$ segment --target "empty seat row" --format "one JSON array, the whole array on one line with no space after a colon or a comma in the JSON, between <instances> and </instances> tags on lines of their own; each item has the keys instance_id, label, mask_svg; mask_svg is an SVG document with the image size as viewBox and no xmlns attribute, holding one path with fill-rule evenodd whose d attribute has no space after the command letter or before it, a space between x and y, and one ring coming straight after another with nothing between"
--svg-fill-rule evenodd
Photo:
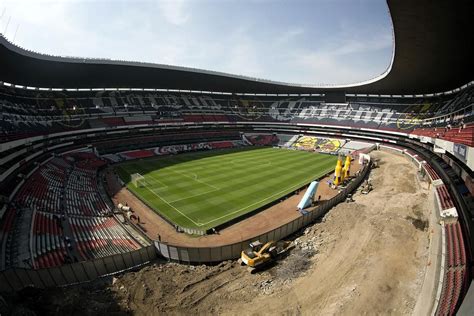
<instances>
[{"instance_id":1,"label":"empty seat row","mask_svg":"<svg viewBox=\"0 0 474 316\"><path fill-rule=\"evenodd\" d=\"M433 138L438 138L450 141L461 144L464 144L470 146L474 146L474 124L465 126L465 128L457 127L452 128L448 130L442 127L434 128L427 128L415 129L412 134L421 136L425 136Z\"/></svg>"},{"instance_id":2,"label":"empty seat row","mask_svg":"<svg viewBox=\"0 0 474 316\"><path fill-rule=\"evenodd\" d=\"M248 140L254 145L265 146L274 145L278 144L278 137L274 135L250 135L252 136L247 136Z\"/></svg>"},{"instance_id":3,"label":"empty seat row","mask_svg":"<svg viewBox=\"0 0 474 316\"><path fill-rule=\"evenodd\" d=\"M464 286L466 275L466 257L461 227L459 222L444 224L446 240L446 261L443 282L443 286L436 315L454 315L456 310L457 304Z\"/></svg>"},{"instance_id":4,"label":"empty seat row","mask_svg":"<svg viewBox=\"0 0 474 316\"><path fill-rule=\"evenodd\" d=\"M107 163L97 158L93 153L79 153L78 157L86 160L80 160L76 163L72 162L76 157L72 154L65 157L55 157L47 163L39 167L37 171L29 178L20 190L15 199L17 203L24 207L39 211L53 213L62 213L74 215L85 215L94 216L107 214L111 209L103 200L99 193L97 182L97 168ZM88 162L81 167L77 167L76 164L86 161Z\"/></svg>"},{"instance_id":5,"label":"empty seat row","mask_svg":"<svg viewBox=\"0 0 474 316\"><path fill-rule=\"evenodd\" d=\"M33 268L37 269L58 266L64 264L66 259L67 253L64 232L60 218L48 213L36 212L33 222L32 249L31 248L33 256L32 261Z\"/></svg>"},{"instance_id":6,"label":"empty seat row","mask_svg":"<svg viewBox=\"0 0 474 316\"><path fill-rule=\"evenodd\" d=\"M464 266L466 263L466 255L465 251L463 238L460 226L458 222L451 224L445 224L446 243L447 263L447 267L451 267Z\"/></svg>"},{"instance_id":7,"label":"empty seat row","mask_svg":"<svg viewBox=\"0 0 474 316\"><path fill-rule=\"evenodd\" d=\"M427 163L422 165L424 166L423 167L426 172L429 176L431 180L432 181L439 180L440 178L439 176L431 166Z\"/></svg>"},{"instance_id":8,"label":"empty seat row","mask_svg":"<svg viewBox=\"0 0 474 316\"><path fill-rule=\"evenodd\" d=\"M59 249L54 249L43 254L40 254L34 257L33 262L32 264L34 269L50 268L52 267L59 266L63 265L66 261L67 252L65 248L57 248Z\"/></svg>"},{"instance_id":9,"label":"empty seat row","mask_svg":"<svg viewBox=\"0 0 474 316\"><path fill-rule=\"evenodd\" d=\"M436 187L436 191L438 195L440 202L441 209L444 210L449 209L454 207L454 204L448 191L446 185L443 184Z\"/></svg>"},{"instance_id":10,"label":"empty seat row","mask_svg":"<svg viewBox=\"0 0 474 316\"><path fill-rule=\"evenodd\" d=\"M95 173L92 175L81 169L75 168L69 175L67 186L67 190L73 190L78 191L76 190L87 191L97 191L97 184L96 180Z\"/></svg>"},{"instance_id":11,"label":"empty seat row","mask_svg":"<svg viewBox=\"0 0 474 316\"><path fill-rule=\"evenodd\" d=\"M154 156L154 154L153 150L134 150L136 151L131 151L123 153L121 154L123 155L130 159L137 159L150 157Z\"/></svg>"},{"instance_id":12,"label":"empty seat row","mask_svg":"<svg viewBox=\"0 0 474 316\"><path fill-rule=\"evenodd\" d=\"M95 217L83 218L70 217L69 220L74 236L78 250L84 260L112 255L114 254L132 251L141 247L139 243L132 239L129 235L114 218Z\"/></svg>"},{"instance_id":13,"label":"empty seat row","mask_svg":"<svg viewBox=\"0 0 474 316\"><path fill-rule=\"evenodd\" d=\"M72 215L80 215L93 216L104 215L108 214L111 210L109 206L105 203L98 192L78 191L70 190L66 190L66 213Z\"/></svg>"},{"instance_id":14,"label":"empty seat row","mask_svg":"<svg viewBox=\"0 0 474 316\"><path fill-rule=\"evenodd\" d=\"M210 143L211 147L214 149L220 149L231 148L235 146L235 144L231 141L217 141L219 142L214 142Z\"/></svg>"},{"instance_id":15,"label":"empty seat row","mask_svg":"<svg viewBox=\"0 0 474 316\"><path fill-rule=\"evenodd\" d=\"M59 235L63 235L63 228L61 224L61 220L58 216L48 213L36 212L33 222L33 233L38 235L40 234Z\"/></svg>"}]
</instances>

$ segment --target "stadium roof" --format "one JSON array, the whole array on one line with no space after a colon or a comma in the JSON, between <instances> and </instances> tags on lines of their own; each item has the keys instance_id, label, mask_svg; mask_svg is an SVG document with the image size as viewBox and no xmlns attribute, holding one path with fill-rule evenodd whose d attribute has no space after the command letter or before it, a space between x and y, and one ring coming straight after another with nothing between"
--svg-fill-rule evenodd
<instances>
[{"instance_id":1,"label":"stadium roof","mask_svg":"<svg viewBox=\"0 0 474 316\"><path fill-rule=\"evenodd\" d=\"M386 71L378 77L364 82L348 85L314 86L292 84L204 70L157 64L99 59L89 59L51 56L25 50L7 41L4 37L0 35L0 81L26 86L60 88L142 88L229 92L236 93L259 93L276 94L321 93L328 91L342 91L347 93L370 94L426 94L446 91L460 87L474 79L474 59L472 55L474 44L474 24L471 19L474 8L474 1L463 1L455 2L448 0L437 1L429 0L388 0L395 42L392 62Z\"/></svg>"}]
</instances>

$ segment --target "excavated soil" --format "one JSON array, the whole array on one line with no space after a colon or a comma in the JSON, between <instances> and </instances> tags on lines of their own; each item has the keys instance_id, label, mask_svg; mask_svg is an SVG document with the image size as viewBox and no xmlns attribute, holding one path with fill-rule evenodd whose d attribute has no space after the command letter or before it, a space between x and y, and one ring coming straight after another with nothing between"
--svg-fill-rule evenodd
<instances>
[{"instance_id":1,"label":"excavated soil","mask_svg":"<svg viewBox=\"0 0 474 316\"><path fill-rule=\"evenodd\" d=\"M156 315L163 314L190 314L257 315L261 314L294 315L300 314L311 315L411 314L422 285L428 253L428 217L430 205L427 191L418 184L415 167L406 159L394 154L379 151L372 153L373 157L380 159L379 168L372 170L370 177L375 190L366 195L358 193L354 195L355 202L339 204L318 222L294 237L296 246L287 256L265 271L251 275L235 261L224 262L216 266L188 266L163 262L156 262L138 271L80 286L45 291L27 290L21 296L21 309L33 310L40 313L57 315L112 314Z\"/></svg>"}]
</instances>

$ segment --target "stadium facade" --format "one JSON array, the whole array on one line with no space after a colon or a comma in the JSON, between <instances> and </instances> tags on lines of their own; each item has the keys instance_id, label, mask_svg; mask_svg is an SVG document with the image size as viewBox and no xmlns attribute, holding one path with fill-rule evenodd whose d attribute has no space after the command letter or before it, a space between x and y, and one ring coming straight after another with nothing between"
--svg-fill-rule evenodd
<instances>
[{"instance_id":1,"label":"stadium facade","mask_svg":"<svg viewBox=\"0 0 474 316\"><path fill-rule=\"evenodd\" d=\"M409 155L436 187L443 209L455 209L459 217L458 226L446 226L446 232L454 246L447 249L447 266L437 312L456 311L469 287L473 265L474 227L473 215L474 170L474 90L473 25L470 19L474 4L467 1L454 4L448 1L388 1L393 26L394 50L391 64L379 77L353 85L327 86L298 85L181 67L122 61L50 56L22 49L0 36L0 103L2 111L0 154L2 205L0 217L2 259L0 263L2 283L14 289L26 284L68 284L65 270L49 270L67 266L64 255L72 251L85 262L119 254L129 254L130 265L111 259L116 271L153 257L153 242L124 229L118 221L103 217L109 210L102 192L93 185L103 161L90 154L68 152L87 147L102 155L140 151L146 148L193 144L202 141L204 133L211 148L215 142L231 142L240 139L242 133L267 133L306 134L376 142ZM86 231L105 223L114 229L99 237L111 243L103 247L90 248ZM48 212L48 208L64 209L68 218L67 232L75 238L73 247L59 237L64 233L54 223L61 220L61 215ZM161 255L182 262L198 260L185 259L179 246L172 249L156 243ZM30 237L23 241L18 236L23 229L22 223L31 223ZM90 183L91 190L79 194L85 202L76 206L79 186ZM112 271L98 271L95 262L96 277ZM28 245L31 250L24 255L21 250ZM24 265L25 257L33 261ZM210 254L207 261L216 261Z\"/></svg>"}]
</instances>

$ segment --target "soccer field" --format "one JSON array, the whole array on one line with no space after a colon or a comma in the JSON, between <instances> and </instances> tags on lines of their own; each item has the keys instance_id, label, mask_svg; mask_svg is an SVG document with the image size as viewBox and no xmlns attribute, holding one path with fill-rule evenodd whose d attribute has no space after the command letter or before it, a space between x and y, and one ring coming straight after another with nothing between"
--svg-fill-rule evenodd
<instances>
[{"instance_id":1,"label":"soccer field","mask_svg":"<svg viewBox=\"0 0 474 316\"><path fill-rule=\"evenodd\" d=\"M331 171L335 166L337 157L309 152L270 148L240 149L195 152L144 160L137 160L123 163L117 167L118 173L129 189L137 195L162 216L182 227L204 230L217 226L274 201ZM130 181L130 174L139 173L145 177L145 186L137 188Z\"/></svg>"}]
</instances>

